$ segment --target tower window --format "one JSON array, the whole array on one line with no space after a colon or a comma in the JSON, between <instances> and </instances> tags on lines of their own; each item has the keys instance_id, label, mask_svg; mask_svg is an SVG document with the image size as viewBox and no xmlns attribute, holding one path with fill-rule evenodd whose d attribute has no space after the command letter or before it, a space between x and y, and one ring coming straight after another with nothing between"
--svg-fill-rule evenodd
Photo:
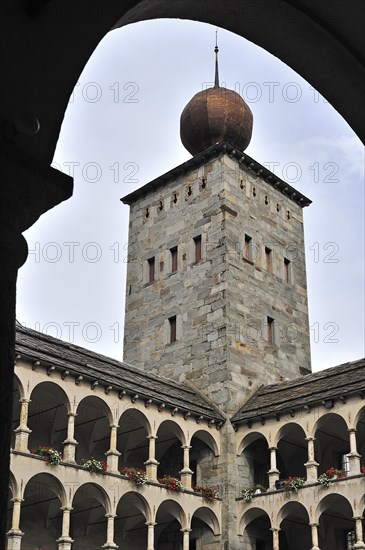
<instances>
[{"instance_id":1,"label":"tower window","mask_svg":"<svg viewBox=\"0 0 365 550\"><path fill-rule=\"evenodd\" d=\"M178 267L178 248L176 247L174 247L170 249L171 259L171 271L173 272L177 271Z\"/></svg>"},{"instance_id":2,"label":"tower window","mask_svg":"<svg viewBox=\"0 0 365 550\"><path fill-rule=\"evenodd\" d=\"M176 327L177 329L176 316L173 316L168 319L169 323L170 335L170 343L174 342L177 340L176 333L177 335Z\"/></svg>"},{"instance_id":3,"label":"tower window","mask_svg":"<svg viewBox=\"0 0 365 550\"><path fill-rule=\"evenodd\" d=\"M252 237L248 236L250 235L245 234L244 249L244 257L251 260L252 258Z\"/></svg>"},{"instance_id":4,"label":"tower window","mask_svg":"<svg viewBox=\"0 0 365 550\"><path fill-rule=\"evenodd\" d=\"M266 271L271 272L272 270L272 251L269 247L265 247L265 257L266 267Z\"/></svg>"},{"instance_id":5,"label":"tower window","mask_svg":"<svg viewBox=\"0 0 365 550\"><path fill-rule=\"evenodd\" d=\"M202 257L202 237L203 236L199 235L194 238L195 252L195 261L196 263L200 261Z\"/></svg>"},{"instance_id":6,"label":"tower window","mask_svg":"<svg viewBox=\"0 0 365 550\"><path fill-rule=\"evenodd\" d=\"M274 343L274 319L268 316L267 319L267 341L270 343Z\"/></svg>"},{"instance_id":7,"label":"tower window","mask_svg":"<svg viewBox=\"0 0 365 550\"><path fill-rule=\"evenodd\" d=\"M147 260L148 264L148 282L152 282L155 281L155 257L152 257Z\"/></svg>"},{"instance_id":8,"label":"tower window","mask_svg":"<svg viewBox=\"0 0 365 550\"><path fill-rule=\"evenodd\" d=\"M290 265L291 261L286 258L284 258L284 278L285 282L290 282Z\"/></svg>"}]
</instances>

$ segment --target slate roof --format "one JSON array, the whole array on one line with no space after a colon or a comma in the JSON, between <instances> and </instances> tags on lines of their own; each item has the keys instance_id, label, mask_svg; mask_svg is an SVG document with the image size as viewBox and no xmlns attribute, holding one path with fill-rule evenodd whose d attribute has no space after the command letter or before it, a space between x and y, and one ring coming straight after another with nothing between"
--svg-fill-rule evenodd
<instances>
[{"instance_id":1,"label":"slate roof","mask_svg":"<svg viewBox=\"0 0 365 550\"><path fill-rule=\"evenodd\" d=\"M365 359L360 359L292 380L260 387L243 405L234 415L231 419L232 423L239 424L244 422L251 423L265 417L279 415L295 409L301 409L305 406L328 402L328 406L337 399L342 399L351 394L357 393L365 396Z\"/></svg>"},{"instance_id":2,"label":"slate roof","mask_svg":"<svg viewBox=\"0 0 365 550\"><path fill-rule=\"evenodd\" d=\"M218 423L224 421L224 418L214 406L197 392L183 384L179 383L148 373L143 370L78 346L55 338L17 324L16 333L16 354L33 361L40 361L41 366L48 368L53 367L62 372L69 371L70 375L82 376L84 381L98 381L100 385L110 386L118 392L125 391L132 396L137 395L143 400L152 399L155 404L164 403L166 407L175 408L184 413L189 412L197 417L203 416L205 420L213 420Z\"/></svg>"}]
</instances>

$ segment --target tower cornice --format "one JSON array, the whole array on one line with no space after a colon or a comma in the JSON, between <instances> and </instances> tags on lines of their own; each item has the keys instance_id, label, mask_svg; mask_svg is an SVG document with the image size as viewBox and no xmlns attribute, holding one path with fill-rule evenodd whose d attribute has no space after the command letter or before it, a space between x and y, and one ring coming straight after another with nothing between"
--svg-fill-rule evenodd
<instances>
[{"instance_id":1,"label":"tower cornice","mask_svg":"<svg viewBox=\"0 0 365 550\"><path fill-rule=\"evenodd\" d=\"M309 206L312 201L293 187L248 155L233 146L227 142L223 141L212 146L183 163L125 196L120 199L125 204L131 205L137 200L162 187L174 180L178 177L202 166L211 160L217 158L223 154L227 154L238 161L241 166L263 181L271 187L276 189L295 203L302 207Z\"/></svg>"}]
</instances>

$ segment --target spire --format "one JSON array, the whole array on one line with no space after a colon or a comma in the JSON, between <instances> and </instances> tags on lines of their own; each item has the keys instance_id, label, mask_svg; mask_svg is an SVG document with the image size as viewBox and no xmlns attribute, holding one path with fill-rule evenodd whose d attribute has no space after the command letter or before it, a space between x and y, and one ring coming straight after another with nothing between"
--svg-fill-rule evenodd
<instances>
[{"instance_id":1,"label":"spire","mask_svg":"<svg viewBox=\"0 0 365 550\"><path fill-rule=\"evenodd\" d=\"M217 43L217 39L218 27L216 30L216 41L215 50L214 48L216 58L215 59L215 78L214 87L219 87L219 82L218 63L218 53L219 51Z\"/></svg>"}]
</instances>

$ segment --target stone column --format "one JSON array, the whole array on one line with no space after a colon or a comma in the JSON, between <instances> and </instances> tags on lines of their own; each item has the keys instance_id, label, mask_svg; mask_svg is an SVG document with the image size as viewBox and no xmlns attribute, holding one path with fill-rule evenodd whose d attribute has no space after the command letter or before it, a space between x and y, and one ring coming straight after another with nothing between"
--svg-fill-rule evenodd
<instances>
[{"instance_id":1,"label":"stone column","mask_svg":"<svg viewBox=\"0 0 365 550\"><path fill-rule=\"evenodd\" d=\"M117 516L112 514L108 514L106 515L107 519L107 542L101 547L106 550L111 550L119 548L115 543L114 540L114 518Z\"/></svg>"},{"instance_id":2,"label":"stone column","mask_svg":"<svg viewBox=\"0 0 365 550\"><path fill-rule=\"evenodd\" d=\"M62 532L61 537L57 540L58 546L58 550L71 550L73 541L69 535L70 523L70 515L72 508L64 506L60 509L63 511L62 526Z\"/></svg>"},{"instance_id":3,"label":"stone column","mask_svg":"<svg viewBox=\"0 0 365 550\"><path fill-rule=\"evenodd\" d=\"M21 550L21 540L24 534L20 529L20 520L21 504L24 500L16 497L12 499L13 504L12 519L11 529L7 532L7 550Z\"/></svg>"},{"instance_id":4,"label":"stone column","mask_svg":"<svg viewBox=\"0 0 365 550\"><path fill-rule=\"evenodd\" d=\"M76 462L75 458L77 442L74 438L74 434L75 418L77 414L73 412L69 412L68 415L67 438L63 442L63 460L66 462L74 463Z\"/></svg>"},{"instance_id":5,"label":"stone column","mask_svg":"<svg viewBox=\"0 0 365 550\"><path fill-rule=\"evenodd\" d=\"M183 550L189 550L189 542L191 529L185 528L186 529L181 529L181 530L183 534Z\"/></svg>"},{"instance_id":6,"label":"stone column","mask_svg":"<svg viewBox=\"0 0 365 550\"><path fill-rule=\"evenodd\" d=\"M15 436L15 450L25 452L29 452L28 446L28 442L31 431L28 427L28 414L29 404L31 400L27 398L20 398L21 405L20 418L20 423L18 427L14 430Z\"/></svg>"},{"instance_id":7,"label":"stone column","mask_svg":"<svg viewBox=\"0 0 365 550\"><path fill-rule=\"evenodd\" d=\"M304 464L306 468L307 473L306 475L307 479L307 483L313 483L317 482L318 476L318 468L319 464L315 460L315 453L314 444L315 438L310 437L306 438L308 449L308 461Z\"/></svg>"},{"instance_id":8,"label":"stone column","mask_svg":"<svg viewBox=\"0 0 365 550\"><path fill-rule=\"evenodd\" d=\"M363 538L362 517L354 517L355 521L356 542L354 546L355 549L365 549L365 545L363 541Z\"/></svg>"},{"instance_id":9,"label":"stone column","mask_svg":"<svg viewBox=\"0 0 365 550\"><path fill-rule=\"evenodd\" d=\"M271 447L269 448L270 452L270 470L268 471L269 481L269 489L273 490L274 488L275 490L275 482L280 479L279 478L280 473L278 469L277 470L276 457L276 453L277 447Z\"/></svg>"},{"instance_id":10,"label":"stone column","mask_svg":"<svg viewBox=\"0 0 365 550\"><path fill-rule=\"evenodd\" d=\"M144 463L146 466L146 471L147 477L149 481L157 481L157 470L159 463L155 457L155 444L157 436L152 435L147 436L149 443L149 456L148 460Z\"/></svg>"},{"instance_id":11,"label":"stone column","mask_svg":"<svg viewBox=\"0 0 365 550\"><path fill-rule=\"evenodd\" d=\"M273 550L280 550L279 547L279 533L280 529L276 528L271 528L273 541Z\"/></svg>"},{"instance_id":12,"label":"stone column","mask_svg":"<svg viewBox=\"0 0 365 550\"><path fill-rule=\"evenodd\" d=\"M347 431L349 432L350 446L350 453L347 455L349 459L349 474L360 474L361 471L360 464L361 455L357 451L356 433L357 429L351 428Z\"/></svg>"},{"instance_id":13,"label":"stone column","mask_svg":"<svg viewBox=\"0 0 365 550\"><path fill-rule=\"evenodd\" d=\"M115 424L110 425L111 430L110 437L110 449L105 454L107 458L108 471L114 473L119 473L118 464L119 458L121 454L116 448L117 444L117 430L119 426Z\"/></svg>"},{"instance_id":14,"label":"stone column","mask_svg":"<svg viewBox=\"0 0 365 550\"><path fill-rule=\"evenodd\" d=\"M312 546L311 550L320 550L318 546L318 524L316 523L312 523L311 525L310 523L311 529L312 542Z\"/></svg>"},{"instance_id":15,"label":"stone column","mask_svg":"<svg viewBox=\"0 0 365 550\"><path fill-rule=\"evenodd\" d=\"M183 469L179 472L180 474L180 478L183 486L188 489L191 489L192 485L192 476L193 472L190 468L189 453L189 451L191 447L187 445L182 446L182 447L184 455L183 456Z\"/></svg>"},{"instance_id":16,"label":"stone column","mask_svg":"<svg viewBox=\"0 0 365 550\"><path fill-rule=\"evenodd\" d=\"M30 227L44 213L71 196L73 184L72 178L29 156L10 143L3 140L0 155L1 164L0 181L0 303L0 356L1 374L0 397L0 456L2 460L0 482L0 510L7 510L9 487L9 472L11 436L11 421L13 406L13 385L15 354L15 321L16 283L18 270L25 262L28 252L27 244L21 233ZM5 547L6 527L6 514L0 514L0 547ZM35 116L29 115L37 122L32 127L38 130L39 124ZM14 132L9 140L17 138ZM25 127L18 129L21 134Z\"/></svg>"},{"instance_id":17,"label":"stone column","mask_svg":"<svg viewBox=\"0 0 365 550\"><path fill-rule=\"evenodd\" d=\"M147 550L154 550L154 528L156 524L157 523L151 522L147 522L146 524L148 528L147 543Z\"/></svg>"}]
</instances>

